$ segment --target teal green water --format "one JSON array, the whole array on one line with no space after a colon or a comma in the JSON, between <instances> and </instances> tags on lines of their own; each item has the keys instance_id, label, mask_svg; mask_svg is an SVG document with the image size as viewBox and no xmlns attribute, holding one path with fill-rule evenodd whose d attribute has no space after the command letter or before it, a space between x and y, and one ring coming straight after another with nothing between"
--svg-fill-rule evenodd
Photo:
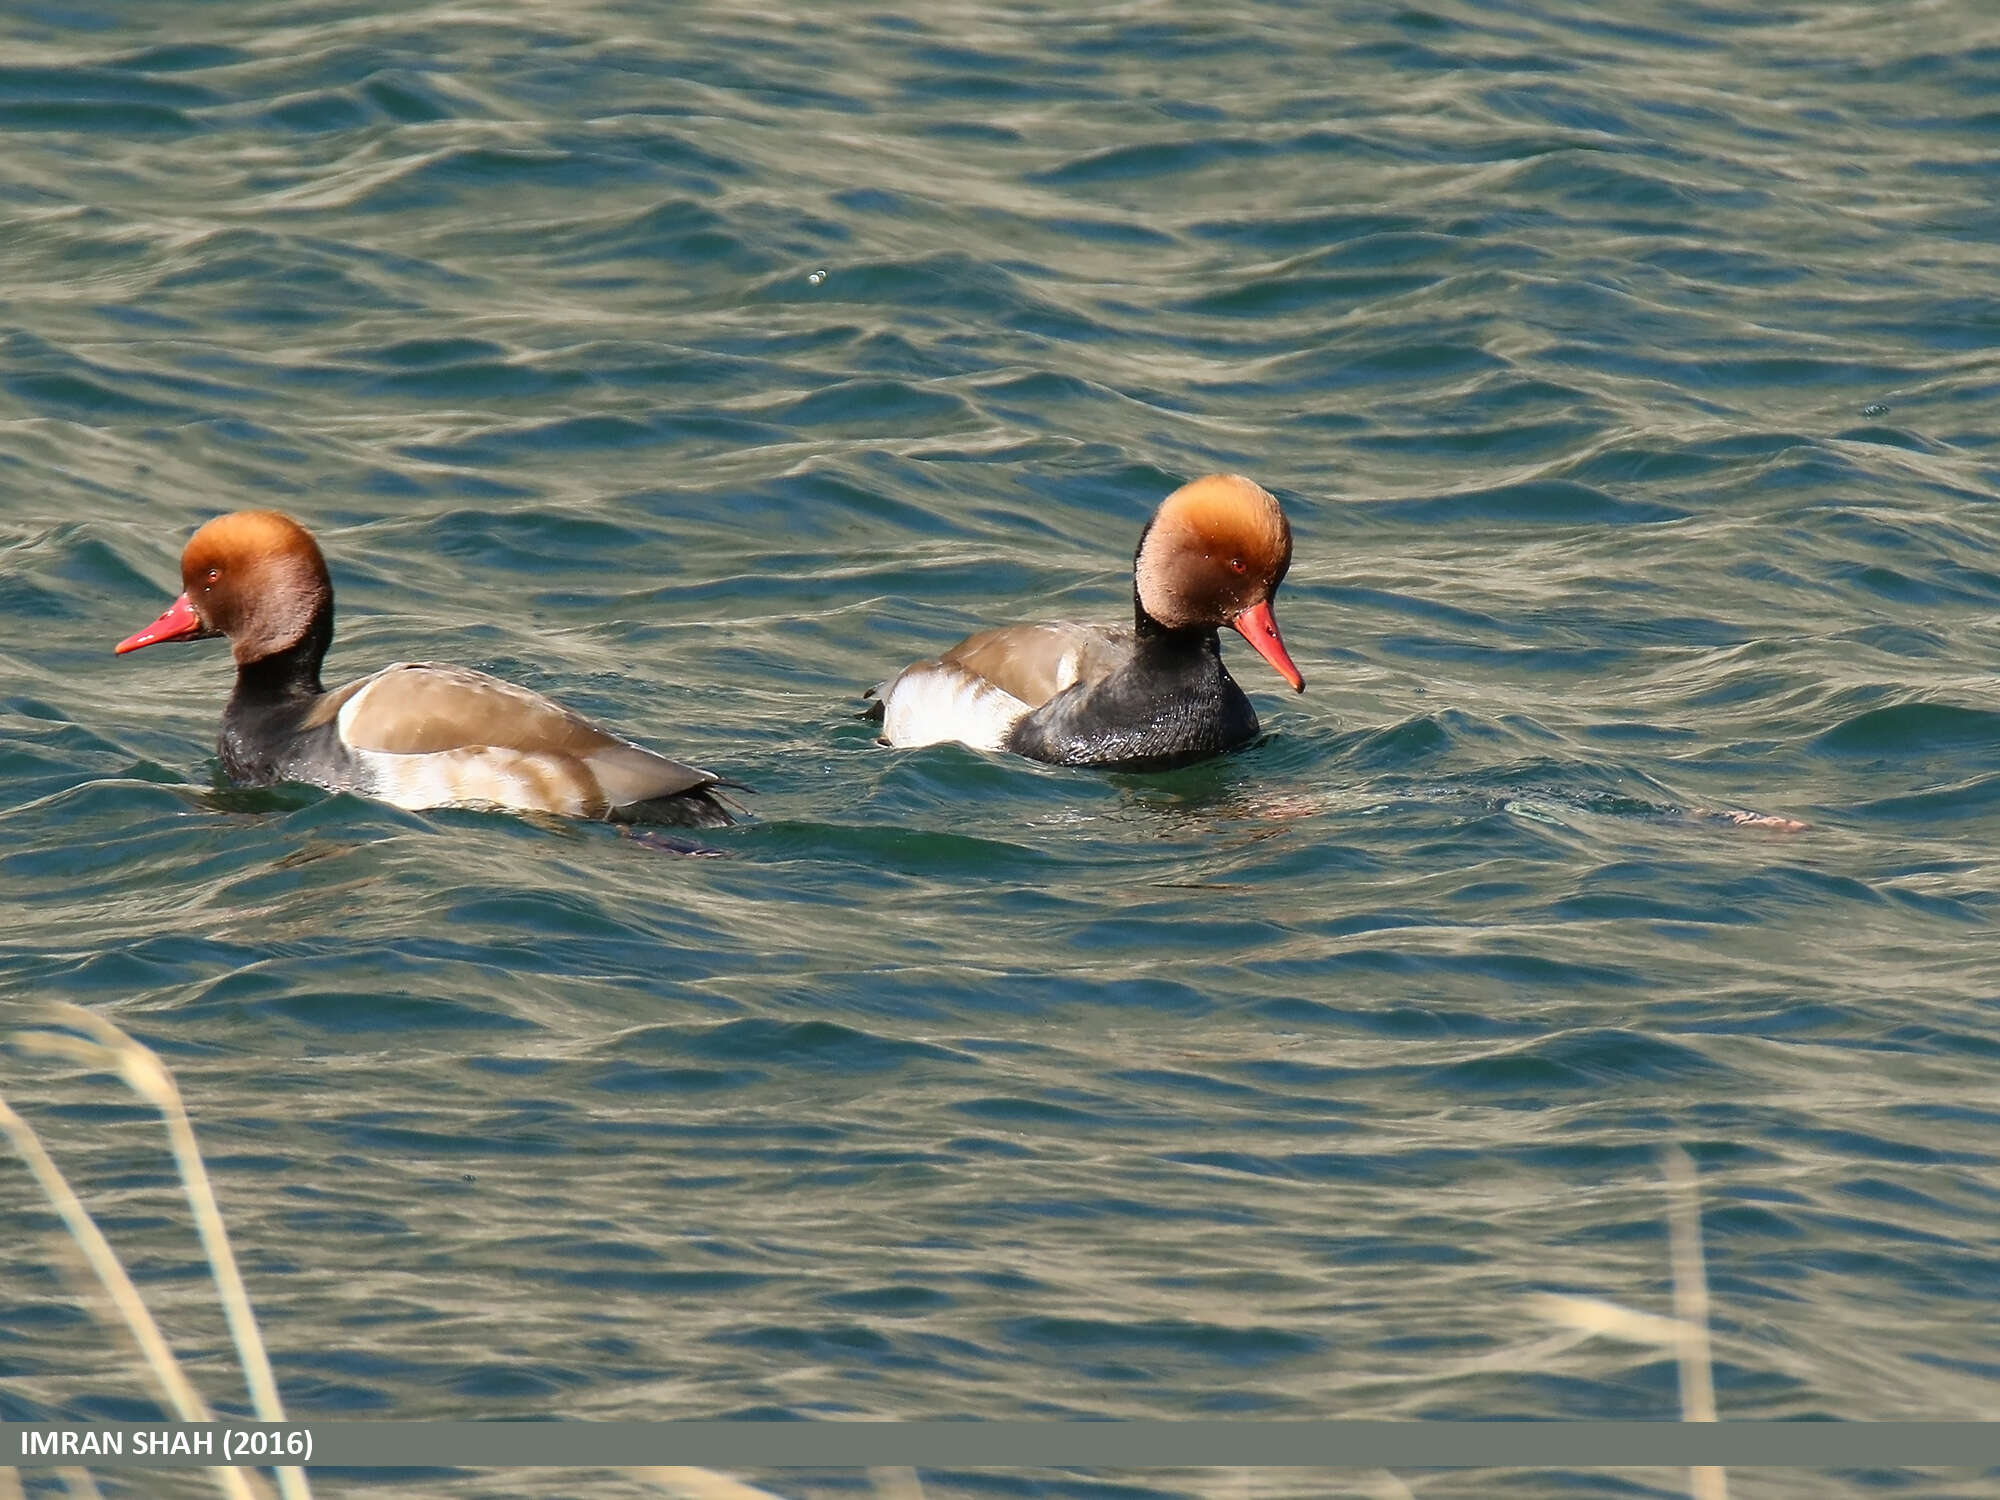
<instances>
[{"instance_id":1,"label":"teal green water","mask_svg":"<svg viewBox=\"0 0 2000 1500\"><path fill-rule=\"evenodd\" d=\"M1000 8L102 4L13 7L0 22L0 1009L66 998L116 1017L172 1064L198 1124L292 1412L306 1417L1671 1417L1676 1372L1657 1351L1601 1341L1554 1348L1526 1297L1552 1289L1668 1310L1660 1148L1684 1143L1701 1168L1722 1413L1735 1418L1982 1418L2000 1408L2000 973L1994 848L2000 839L2000 272L2000 35L1983 6L1391 4ZM607 829L219 787L212 746L229 666L212 645L109 654L170 597L185 536L220 510L276 504L321 534L341 603L330 681L425 656L497 671L756 789L716 858L678 858ZM1120 617L1139 525L1182 478L1246 472L1283 497L1297 549L1277 611L1309 689L1297 699L1239 643L1224 648L1270 734L1246 754L1174 775L1113 779L946 748L885 751L855 714L861 688L982 623L1042 614ZM75 1175L214 1399L241 1399L155 1125L108 1081L11 1055L0 1080ZM0 1168L13 1271L0 1298L0 1416L148 1415L126 1358L75 1305L27 1174ZM1010 1474L926 1473L934 1496L1361 1495L1366 1477ZM1679 1475L1639 1471L1405 1475L1421 1497L1681 1494ZM1739 1478L1750 1496L1990 1495L1994 1476L1879 1472ZM326 1493L638 1494L629 1480L551 1475L328 1478ZM854 1476L792 1476L789 1494L844 1494ZM1719 817L1736 808L1805 822L1791 834Z\"/></svg>"}]
</instances>

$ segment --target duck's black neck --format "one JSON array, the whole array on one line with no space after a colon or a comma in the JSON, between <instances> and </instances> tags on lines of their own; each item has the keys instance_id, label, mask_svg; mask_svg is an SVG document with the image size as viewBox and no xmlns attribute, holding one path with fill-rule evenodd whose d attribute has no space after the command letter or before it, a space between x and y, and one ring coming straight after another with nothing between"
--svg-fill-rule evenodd
<instances>
[{"instance_id":1,"label":"duck's black neck","mask_svg":"<svg viewBox=\"0 0 2000 1500\"><path fill-rule=\"evenodd\" d=\"M1140 655L1159 662L1208 655L1220 660L1220 646L1216 629L1211 626L1170 628L1151 616L1140 602L1135 586L1134 601L1135 634Z\"/></svg>"},{"instance_id":2,"label":"duck's black neck","mask_svg":"<svg viewBox=\"0 0 2000 1500\"><path fill-rule=\"evenodd\" d=\"M235 687L224 713L217 746L225 771L237 783L262 786L286 780L313 779L296 765L299 734L323 693L319 669L331 639L332 612L330 603L314 617L300 641L276 653L238 666Z\"/></svg>"},{"instance_id":3,"label":"duck's black neck","mask_svg":"<svg viewBox=\"0 0 2000 1500\"><path fill-rule=\"evenodd\" d=\"M333 612L330 603L313 617L304 635L294 645L258 660L239 664L231 708L255 708L316 698L322 694L321 666L332 637Z\"/></svg>"}]
</instances>

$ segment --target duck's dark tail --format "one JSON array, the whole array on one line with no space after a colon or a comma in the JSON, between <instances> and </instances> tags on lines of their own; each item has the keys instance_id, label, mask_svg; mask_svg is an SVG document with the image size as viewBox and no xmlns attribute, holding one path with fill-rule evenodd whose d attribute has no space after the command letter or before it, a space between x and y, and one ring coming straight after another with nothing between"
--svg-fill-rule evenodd
<instances>
[{"instance_id":1,"label":"duck's dark tail","mask_svg":"<svg viewBox=\"0 0 2000 1500\"><path fill-rule=\"evenodd\" d=\"M753 790L740 783L718 778L669 796L654 798L621 810L616 815L620 822L656 826L721 828L733 825L747 809L722 792L723 787L740 793Z\"/></svg>"}]
</instances>

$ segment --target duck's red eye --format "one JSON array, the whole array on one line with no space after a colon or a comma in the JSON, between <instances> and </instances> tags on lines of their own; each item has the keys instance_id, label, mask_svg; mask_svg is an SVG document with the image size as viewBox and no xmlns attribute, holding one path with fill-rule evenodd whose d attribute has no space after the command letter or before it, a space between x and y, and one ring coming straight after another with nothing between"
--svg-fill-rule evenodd
<instances>
[{"instance_id":1,"label":"duck's red eye","mask_svg":"<svg viewBox=\"0 0 2000 1500\"><path fill-rule=\"evenodd\" d=\"M1241 575L1246 572L1246 565L1244 560L1239 557L1229 559L1229 566L1234 573Z\"/></svg>"},{"instance_id":2,"label":"duck's red eye","mask_svg":"<svg viewBox=\"0 0 2000 1500\"><path fill-rule=\"evenodd\" d=\"M219 568L210 568L206 575L206 581L211 584L219 581L220 573Z\"/></svg>"}]
</instances>

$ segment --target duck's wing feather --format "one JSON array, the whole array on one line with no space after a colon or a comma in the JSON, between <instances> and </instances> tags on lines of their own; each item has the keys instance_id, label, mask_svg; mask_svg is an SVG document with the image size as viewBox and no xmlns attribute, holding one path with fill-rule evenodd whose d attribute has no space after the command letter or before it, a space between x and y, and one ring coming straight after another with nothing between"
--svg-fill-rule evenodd
<instances>
[{"instance_id":1,"label":"duck's wing feather","mask_svg":"<svg viewBox=\"0 0 2000 1500\"><path fill-rule=\"evenodd\" d=\"M991 683L1034 710L1078 682L1108 676L1130 658L1133 648L1132 631L1071 621L1002 626L973 634L945 652L939 660Z\"/></svg>"},{"instance_id":2,"label":"duck's wing feather","mask_svg":"<svg viewBox=\"0 0 2000 1500\"><path fill-rule=\"evenodd\" d=\"M568 763L594 783L606 809L620 809L717 785L721 778L629 742L539 694L467 668L444 664L398 663L327 695L316 708L315 721L337 720L340 738L354 751L379 755L448 756L460 763L479 752L514 765L524 761L554 767Z\"/></svg>"}]
</instances>

